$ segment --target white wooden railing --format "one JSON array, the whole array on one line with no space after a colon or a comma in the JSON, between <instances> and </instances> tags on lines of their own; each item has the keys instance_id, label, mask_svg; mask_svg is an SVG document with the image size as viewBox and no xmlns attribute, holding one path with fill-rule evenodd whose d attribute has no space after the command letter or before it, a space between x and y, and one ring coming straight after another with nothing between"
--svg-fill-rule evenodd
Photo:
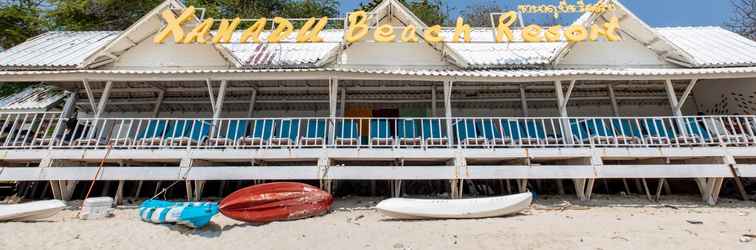
<instances>
[{"instance_id":1,"label":"white wooden railing","mask_svg":"<svg viewBox=\"0 0 756 250\"><path fill-rule=\"evenodd\" d=\"M546 117L538 118L482 117L454 118L450 120L443 118L267 118L260 119L242 118L227 118L214 120L209 118L100 118L59 119L60 113L45 112L41 113L0 113L0 149L26 149L105 148L109 146L120 149L199 148L203 149L330 148L507 148L530 147L684 147L717 146L741 147L756 146L756 116L696 116L674 117L604 117L562 118Z\"/></svg>"}]
</instances>

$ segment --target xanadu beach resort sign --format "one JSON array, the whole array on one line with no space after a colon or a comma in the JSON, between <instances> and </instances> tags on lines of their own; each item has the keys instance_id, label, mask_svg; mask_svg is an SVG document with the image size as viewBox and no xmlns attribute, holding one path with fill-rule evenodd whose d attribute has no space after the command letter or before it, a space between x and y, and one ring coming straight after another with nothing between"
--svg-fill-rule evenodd
<instances>
[{"instance_id":1,"label":"xanadu beach resort sign","mask_svg":"<svg viewBox=\"0 0 756 250\"><path fill-rule=\"evenodd\" d=\"M165 10L161 14L166 26L154 36L154 42L161 44L171 37L178 43L184 44L257 43L282 43L295 32L294 24L286 18L276 17L271 20L275 27L264 40L260 37L266 27L269 20L265 18L252 20L253 24L244 30L241 36L232 41L234 33L242 23L242 19L238 17L231 20L222 19L218 22L212 18L204 19L187 33L184 28L188 21L195 20L196 7L191 6L184 9L180 15L176 16L173 10ZM571 42L596 41L602 38L608 41L620 41L618 33L620 28L618 17L611 17L602 25L594 24L589 27L581 25L573 25L565 27L558 25L545 28L539 25L533 24L521 28L521 32L513 32L512 26L518 21L518 12L510 11L505 13L499 13L496 26L492 32L496 43L520 41L529 42L556 42L564 40ZM383 43L397 42L410 43L419 42L418 35L421 34L425 41L432 43L446 42L459 43L473 43L470 33L472 29L461 17L457 19L452 38L444 37L441 25L436 25L420 30L412 24L399 28L386 24L375 27L369 27L369 14L364 11L350 12L345 23L343 42L351 44L368 40L372 29L372 41ZM313 18L306 20L296 33L294 41L298 43L318 43L324 41L320 34L329 22L329 17ZM579 9L585 12L605 12L606 8ZM515 34L520 35L520 39L514 38Z\"/></svg>"}]
</instances>

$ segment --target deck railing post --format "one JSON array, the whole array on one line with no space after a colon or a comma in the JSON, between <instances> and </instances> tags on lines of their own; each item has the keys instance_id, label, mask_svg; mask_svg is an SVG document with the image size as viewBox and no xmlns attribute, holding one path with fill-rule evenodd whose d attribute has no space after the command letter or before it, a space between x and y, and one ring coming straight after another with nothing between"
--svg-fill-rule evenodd
<instances>
[{"instance_id":1,"label":"deck railing post","mask_svg":"<svg viewBox=\"0 0 756 250\"><path fill-rule=\"evenodd\" d=\"M68 92L69 96L66 101L63 108L62 112L59 114L57 123L49 140L49 148L52 149L56 143L55 144L55 140L63 129L63 124L64 120L69 118L75 109L75 105L78 100L78 96L77 92ZM64 138L61 137L61 143Z\"/></svg>"}]
</instances>

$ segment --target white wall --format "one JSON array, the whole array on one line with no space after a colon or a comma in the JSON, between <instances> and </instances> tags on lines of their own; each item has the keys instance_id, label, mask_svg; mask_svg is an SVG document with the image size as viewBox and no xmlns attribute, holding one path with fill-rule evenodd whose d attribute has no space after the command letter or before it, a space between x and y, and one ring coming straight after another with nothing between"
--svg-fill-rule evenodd
<instances>
[{"instance_id":1,"label":"white wall","mask_svg":"<svg viewBox=\"0 0 756 250\"><path fill-rule=\"evenodd\" d=\"M694 91L695 100L699 110L710 115L730 115L735 114L748 115L752 115L756 114L756 79L733 79L711 80L703 80L698 83Z\"/></svg>"},{"instance_id":2,"label":"white wall","mask_svg":"<svg viewBox=\"0 0 756 250\"><path fill-rule=\"evenodd\" d=\"M205 69L210 68L228 68L232 66L212 45L190 44L175 44L172 39L168 39L165 44L154 44L152 36L132 48L126 51L116 62L109 66L113 69L138 69L142 68L157 69L174 69L201 68Z\"/></svg>"},{"instance_id":3,"label":"white wall","mask_svg":"<svg viewBox=\"0 0 756 250\"><path fill-rule=\"evenodd\" d=\"M558 63L557 67L568 68L584 68L600 66L646 67L674 66L664 61L661 61L657 55L647 48L638 42L625 37L627 40L615 42L597 41L599 42L583 42L575 44L568 54Z\"/></svg>"}]
</instances>

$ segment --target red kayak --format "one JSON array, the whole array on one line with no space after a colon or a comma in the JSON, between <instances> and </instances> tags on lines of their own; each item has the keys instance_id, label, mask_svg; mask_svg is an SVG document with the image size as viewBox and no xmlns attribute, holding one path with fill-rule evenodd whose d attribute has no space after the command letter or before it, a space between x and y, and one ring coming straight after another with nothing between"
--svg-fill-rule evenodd
<instances>
[{"instance_id":1,"label":"red kayak","mask_svg":"<svg viewBox=\"0 0 756 250\"><path fill-rule=\"evenodd\" d=\"M332 196L328 193L316 187L307 184L286 182L280 182L276 183L270 183L252 186L239 190L231 194L222 200L219 205L220 212L227 217L237 220L253 223L266 223L274 221L293 220L322 215L328 211L333 202Z\"/></svg>"}]
</instances>

